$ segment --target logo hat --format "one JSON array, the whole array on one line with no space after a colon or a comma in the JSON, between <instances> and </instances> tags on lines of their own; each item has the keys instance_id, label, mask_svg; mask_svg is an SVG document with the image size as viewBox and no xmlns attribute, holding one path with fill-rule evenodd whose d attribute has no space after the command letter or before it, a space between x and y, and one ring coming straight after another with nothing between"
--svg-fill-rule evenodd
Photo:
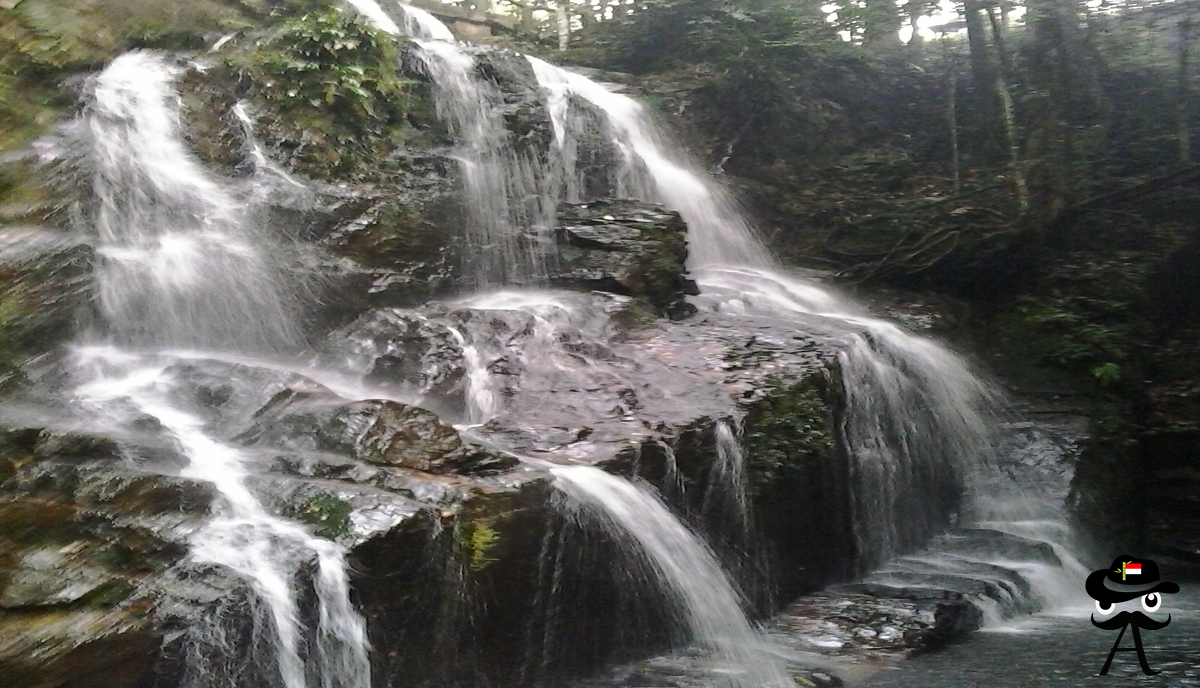
<instances>
[{"instance_id":1,"label":"logo hat","mask_svg":"<svg viewBox=\"0 0 1200 688\"><path fill-rule=\"evenodd\" d=\"M1093 571L1085 581L1086 592L1095 600L1110 604L1124 602L1153 592L1170 593L1179 593L1179 586L1174 582L1161 581L1157 564L1152 560L1123 555L1116 558L1108 569Z\"/></svg>"}]
</instances>

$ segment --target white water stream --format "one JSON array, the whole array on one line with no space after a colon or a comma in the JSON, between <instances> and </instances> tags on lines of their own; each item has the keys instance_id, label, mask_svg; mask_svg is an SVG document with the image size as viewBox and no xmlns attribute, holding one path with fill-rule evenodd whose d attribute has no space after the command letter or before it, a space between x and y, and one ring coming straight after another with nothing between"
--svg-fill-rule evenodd
<instances>
[{"instance_id":1,"label":"white water stream","mask_svg":"<svg viewBox=\"0 0 1200 688\"><path fill-rule=\"evenodd\" d=\"M284 688L367 688L371 682L365 623L350 602L344 551L295 523L272 514L253 491L253 457L219 440L197 412L181 402L170 349L207 349L251 354L288 351L299 341L283 270L273 263L269 240L247 216L245 197L261 197L210 177L187 150L180 130L173 66L151 53L134 52L117 59L96 79L81 126L95 193L96 283L104 330L75 350L76 401L96 417L118 425L152 417L186 460L181 476L211 484L217 495L210 518L190 537L192 559L234 570L260 598L266 617L254 624L275 665ZM437 113L456 137L468 204L467 237L476 256L473 267L479 286L511 284L538 275L558 199L578 200L584 186L577 166L579 152L599 137L613 155L612 194L661 203L680 212L689 225L690 268L703 290L700 305L728 313L826 323L844 343L841 364L848 406L845 440L853 455L855 528L860 550L875 564L912 548L936 529L952 499L927 486L970 483L991 461L998 396L958 358L933 342L866 315L824 289L780 272L731 198L672 145L639 103L584 77L529 57L552 120L555 148L544 155L515 152L501 112L498 88L478 76L476 56L427 12L396 5L397 18L372 0L350 0L380 30L415 38L415 55L434 84ZM650 491L591 467L551 467L557 487L641 563L645 578L678 602L678 617L699 643L735 670L727 680L738 688L780 688L792 684L742 610L742 603L711 551ZM491 345L454 328L468 365L468 422L485 423L502 408L485 356ZM1021 494L968 504L980 524L1054 541L1055 514L1030 518ZM560 334L573 328L571 307L542 303L513 304L511 295L484 294L470 301L470 308L517 308L536 315L537 340L551 350ZM744 462L732 425L718 425L718 470L735 490L743 519L748 520ZM306 629L301 606L302 568L315 561L316 626ZM297 186L252 143L249 152L259 170ZM238 109L248 140L253 140L249 114Z\"/></svg>"},{"instance_id":2,"label":"white water stream","mask_svg":"<svg viewBox=\"0 0 1200 688\"><path fill-rule=\"evenodd\" d=\"M744 688L781 688L794 685L780 662L762 649L763 640L744 615L742 603L712 551L692 532L652 493L625 480L596 468L581 466L559 466L551 468L557 487L573 499L572 507L586 513L591 523L597 524L627 549L631 561L637 562L646 581L664 587L664 592L680 600L679 613L698 644L712 651L713 655L739 673L727 677L729 685Z\"/></svg>"},{"instance_id":3,"label":"white water stream","mask_svg":"<svg viewBox=\"0 0 1200 688\"><path fill-rule=\"evenodd\" d=\"M251 620L256 636L251 645L274 648L269 657L253 657L257 666L277 665L280 684L286 688L370 688L370 668L365 623L351 604L343 547L313 535L306 527L268 512L250 485L256 467L244 452L214 439L203 419L180 402L185 384L170 372L180 358L154 350L187 347L265 352L285 350L297 339L279 270L271 263L269 245L247 217L246 201L205 172L183 144L173 83L176 69L155 53L133 52L116 59L96 79L85 115L85 158L93 176L98 263L94 276L109 344L81 345L73 351L76 402L89 414L114 428L153 418L187 462L180 476L213 485L216 496L209 519L189 537L192 561L227 567L246 582L263 604L251 606L269 618ZM316 628L305 628L300 607L302 570L315 561ZM194 629L193 639L220 645L226 635L223 628ZM210 676L213 685L240 685L241 676ZM217 651L242 652L244 648L218 647ZM228 622L214 617L213 626Z\"/></svg>"}]
</instances>

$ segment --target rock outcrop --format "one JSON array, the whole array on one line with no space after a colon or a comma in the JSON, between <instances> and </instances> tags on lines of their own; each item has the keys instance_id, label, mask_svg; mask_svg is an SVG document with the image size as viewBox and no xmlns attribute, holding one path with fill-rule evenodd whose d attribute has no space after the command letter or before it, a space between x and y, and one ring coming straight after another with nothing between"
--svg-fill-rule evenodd
<instances>
[{"instance_id":1,"label":"rock outcrop","mask_svg":"<svg viewBox=\"0 0 1200 688\"><path fill-rule=\"evenodd\" d=\"M347 29L360 39L348 59L365 73L409 61L377 33L327 11L273 32L243 31L215 53L186 53L178 62L184 112L196 154L244 197L265 228L283 237L276 248L307 273L310 360L237 358L173 351L162 374L180 382L170 400L194 415L212 441L243 453L251 469L245 483L268 509L346 547L354 598L369 624L377 685L554 683L674 642L670 602L649 582L631 583L613 563L626 553L562 509L548 466L592 465L651 484L723 555L747 589L766 591L770 570L784 597L815 590L850 574L856 560L849 509L850 469L838 431L843 410L837 343L768 317L732 316L700 298L685 271L687 227L674 210L628 199L604 199L560 207L545 276L520 290L469 296L476 286L461 267L472 259L463 241L462 165L452 154L452 133L434 122L431 90L420 74L354 91L358 72L331 58L302 70L292 61L307 30ZM187 461L177 437L147 414L117 431L47 398L70 384L52 356L28 362L68 338L76 313L88 310L89 249L60 235L89 200L87 186L66 178L63 197L30 192L26 209L13 211L18 183L0 187L0 337L25 375L6 387L5 440L0 473L0 685L178 685L199 619L235 619L227 631L233 655L253 649L244 611L253 592L230 572L189 559L189 537L215 509L214 487L183 473ZM477 70L499 89L515 151L533 154L554 138L527 60L497 50L479 55ZM66 73L101 62L125 43L96 45L54 67ZM258 3L199 3L191 12L217 5L250 17ZM365 123L345 125L340 108L368 107ZM301 566L296 582L307 605L312 566ZM717 471L714 460L740 446L743 459ZM332 80L314 104L310 71ZM58 3L24 0L22 13ZM16 164L50 177L23 154ZM772 609L765 593L753 601L760 612ZM585 192L602 186L583 171ZM390 94L388 111L372 109Z\"/></svg>"},{"instance_id":2,"label":"rock outcrop","mask_svg":"<svg viewBox=\"0 0 1200 688\"><path fill-rule=\"evenodd\" d=\"M686 248L686 226L677 213L660 207L632 201L600 200L560 207L559 216L560 225L554 232L559 245L557 267L549 272L550 285L599 290L640 297L660 312L682 316L695 311L681 297L698 293L697 285L685 276Z\"/></svg>"}]
</instances>

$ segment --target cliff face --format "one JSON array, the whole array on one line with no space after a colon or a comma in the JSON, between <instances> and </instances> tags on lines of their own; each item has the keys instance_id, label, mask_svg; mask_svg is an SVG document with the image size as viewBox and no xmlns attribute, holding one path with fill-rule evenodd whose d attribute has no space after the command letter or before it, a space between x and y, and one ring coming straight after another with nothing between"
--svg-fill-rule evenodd
<instances>
[{"instance_id":1,"label":"cliff face","mask_svg":"<svg viewBox=\"0 0 1200 688\"><path fill-rule=\"evenodd\" d=\"M127 48L171 49L190 153L241 194L299 274L307 343L321 360L346 366L386 399L268 362L198 354L162 372L182 385L179 399L220 442L256 457L253 489L269 510L347 548L354 596L369 625L377 686L433 680L521 684L527 677L575 674L670 641L670 620L657 591L624 579L612 565L617 545L588 537L560 511L547 471L517 463L516 455L598 466L652 483L734 555L754 522L756 557L780 575L780 594L790 597L845 575L855 567L846 502L850 473L836 429L842 410L835 344L766 322L753 331L715 312L699 317L685 298L696 290L685 271L687 226L673 210L629 199L601 199L559 207L550 247L530 247L559 257L539 285L568 290L547 305L451 300L475 289L463 228L463 166L452 155L453 134L435 120L430 85L399 46L334 11L304 13L310 3L197 2L168 12L162 3L25 1L0 11L0 107L7 124L0 145L0 388L0 686L180 685L189 665L236 667L250 650L252 590L232 572L189 557L189 537L219 508L212 484L180 474L185 452L161 423L144 415L119 428L98 425L59 395L70 386L66 347L99 329L90 272L99 261L84 217L92 199L87 169L71 156L73 105L93 70ZM499 51L478 55L478 69L504 92L505 119L514 139L541 145L552 136L528 62ZM754 510L740 526L729 520L743 497L713 467L719 444L741 436L751 454L745 469ZM485 398L504 400L504 412L468 432L451 426ZM211 618L231 619L220 647L195 634ZM589 620L543 635L536 630L575 616ZM311 587L312 562L300 568L298 587ZM747 585L763 583L762 571L744 571ZM478 389L481 369L492 387Z\"/></svg>"}]
</instances>

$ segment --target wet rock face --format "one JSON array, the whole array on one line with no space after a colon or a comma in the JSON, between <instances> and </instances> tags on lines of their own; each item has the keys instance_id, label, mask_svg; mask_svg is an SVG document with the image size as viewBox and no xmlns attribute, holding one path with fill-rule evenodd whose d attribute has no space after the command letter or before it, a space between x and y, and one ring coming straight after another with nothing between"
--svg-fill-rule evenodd
<instances>
[{"instance_id":1,"label":"wet rock face","mask_svg":"<svg viewBox=\"0 0 1200 688\"><path fill-rule=\"evenodd\" d=\"M814 651L833 656L860 659L905 656L934 649L979 628L982 623L982 614L961 594L924 590L914 590L906 595L902 590L891 596L866 594L862 592L834 592L807 596L788 606L776 617L772 629L782 641L799 650Z\"/></svg>"},{"instance_id":2,"label":"wet rock face","mask_svg":"<svg viewBox=\"0 0 1200 688\"><path fill-rule=\"evenodd\" d=\"M0 371L4 366L19 363L26 357L52 349L69 336L77 313L87 304L90 292L89 268L92 252L75 238L46 229L26 227L0 227Z\"/></svg>"},{"instance_id":3,"label":"wet rock face","mask_svg":"<svg viewBox=\"0 0 1200 688\"><path fill-rule=\"evenodd\" d=\"M744 569L746 588L766 589L776 582L783 597L818 589L852 570L854 555L850 528L848 463L839 455L836 431L840 409L840 381L832 364L835 348L765 319L729 318L708 310L687 321L649 320L639 329L623 330L612 319L632 301L618 296L555 293L484 297L411 310L387 309L371 312L332 336L326 350L342 357L376 384L416 395L457 423L471 417L470 398L489 407L470 436L520 455L556 462L586 463L647 480L699 524L730 563L741 562L750 529L762 559ZM717 424L733 426L746 456L737 476L718 470ZM751 504L750 524L736 515L739 502ZM772 581L754 574L768 569L778 574ZM771 604L766 598L755 601L764 612Z\"/></svg>"},{"instance_id":4,"label":"wet rock face","mask_svg":"<svg viewBox=\"0 0 1200 688\"><path fill-rule=\"evenodd\" d=\"M268 436L281 446L297 446L297 439L312 441L316 448L374 465L410 469L432 473L473 473L506 470L516 465L516 459L495 454L478 447L464 444L456 430L425 409L389 401L364 401L331 407L316 403L305 409L303 404L293 405L284 416L273 413L272 428L258 437ZM308 428L308 433L300 434L300 428Z\"/></svg>"},{"instance_id":5,"label":"wet rock face","mask_svg":"<svg viewBox=\"0 0 1200 688\"><path fill-rule=\"evenodd\" d=\"M549 280L552 285L603 290L642 298L662 312L687 313L687 304L681 300L684 295L697 293L696 286L685 274L687 228L678 214L656 205L631 201L600 200L579 204L564 204L559 211L560 227L554 232L559 245L559 266L551 272Z\"/></svg>"},{"instance_id":6,"label":"wet rock face","mask_svg":"<svg viewBox=\"0 0 1200 688\"><path fill-rule=\"evenodd\" d=\"M401 306L418 304L435 295L457 288L457 267L461 260L446 237L460 224L461 208L452 191L455 172L448 168L449 160L433 160L429 166L431 171L422 184L407 184L402 196L374 200L368 210L337 227L321 241L335 255L351 259L359 267L347 271L344 300L346 309L360 309L371 304Z\"/></svg>"},{"instance_id":7,"label":"wet rock face","mask_svg":"<svg viewBox=\"0 0 1200 688\"><path fill-rule=\"evenodd\" d=\"M225 630L238 648L251 647L249 620L244 613L250 591L226 571L189 562L186 535L207 518L216 496L209 484L177 476L183 459L160 425L136 423L112 436L36 428L7 430L0 444L0 685L177 685L191 641L186 629L201 628L217 608L233 623ZM218 439L260 457L262 473L250 482L268 508L310 526L314 532L347 545L357 573L356 592L379 603L368 616L395 612L394 573L408 563L428 571L428 542L450 543L436 553L450 566L462 560L482 569L517 558L507 576L536 561L536 555L521 548L541 542L528 528L546 516L515 518L523 510L544 509L546 492L526 487L542 479L536 474L495 479L474 476L505 472L515 461L462 441L455 429L424 409L388 401L348 402L314 381L291 373L199 358L170 368L171 378L184 382L172 402L239 436ZM439 586L420 576L412 596L423 596ZM379 625L378 643L397 628L395 620ZM531 599L531 589L512 583L519 596ZM405 632L422 634L426 627L407 627ZM507 594L507 580L495 595ZM121 675L93 681L107 672Z\"/></svg>"},{"instance_id":8,"label":"wet rock face","mask_svg":"<svg viewBox=\"0 0 1200 688\"><path fill-rule=\"evenodd\" d=\"M574 293L516 293L418 305L472 287L463 275L461 173L448 133L433 121L428 88L417 84L404 121L373 139L388 151L353 169L311 154L331 148L271 104L252 73L237 74L218 52L209 71L192 70L181 79L190 143L201 158L253 202L268 231L296 240L283 246L323 289L307 317L324 357L308 377L262 363L197 359L172 363L168 373L180 382L170 401L203 421L213 439L245 453L253 474L246 482L268 508L348 547L356 601L368 618L379 684L528 685L529 679L574 676L675 641L668 605L655 585L631 585L614 563L624 550L556 512L557 498L543 469L518 463L512 454L563 464L595 465L650 482L733 563L747 546L762 550L750 567L779 570L783 595L812 589L838 576L849 559L848 470L835 436L839 410L836 347L775 321L730 316L684 299L697 291L685 273L687 228L677 213L652 204L612 199L562 206L547 283ZM215 501L212 486L179 476L186 459L164 428L149 418L122 436L26 428L0 467L0 676L76 686L142 684L156 662L157 685L178 685L187 628L214 617L243 616L250 590L228 572L187 562L187 534L206 518ZM75 247L12 269L0 255L2 314L18 312L11 340L40 351L56 343L85 294L86 252ZM503 112L518 153L549 150L552 131L528 61L513 53L481 52L478 70L503 92ZM733 427L747 450L741 476L714 470L718 427ZM278 169L250 159L248 131L230 115L236 98L248 96L259 139ZM602 188L596 161L580 160L584 197ZM755 506L746 522L728 517L747 496ZM253 56L256 36L241 36L228 45ZM250 644L250 628L228 629L238 648ZM319 371L346 373L340 380L316 379ZM23 638L53 649L39 656Z\"/></svg>"},{"instance_id":9,"label":"wet rock face","mask_svg":"<svg viewBox=\"0 0 1200 688\"><path fill-rule=\"evenodd\" d=\"M170 525L189 518L180 509L189 501L170 478L156 485L153 477L110 474L104 469L116 459L115 444L105 438L10 429L0 441L0 545L0 686L132 686L148 681L162 641L162 630L148 617L148 604L138 598L137 589L183 554L183 549L169 535ZM174 491L174 499L161 500L148 494L162 495Z\"/></svg>"}]
</instances>

